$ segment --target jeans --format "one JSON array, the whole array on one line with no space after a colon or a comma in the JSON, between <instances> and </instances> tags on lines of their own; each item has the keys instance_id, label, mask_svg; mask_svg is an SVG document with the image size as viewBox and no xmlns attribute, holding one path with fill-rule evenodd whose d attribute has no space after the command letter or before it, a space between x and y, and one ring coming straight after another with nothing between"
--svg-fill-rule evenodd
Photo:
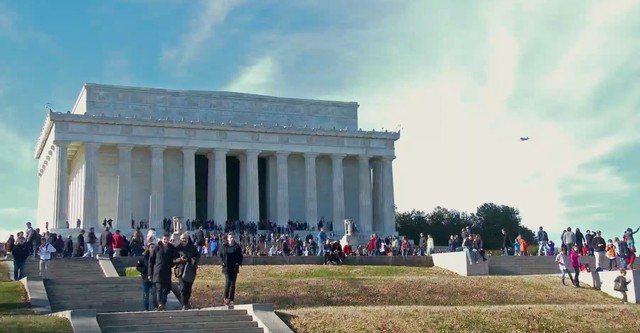
<instances>
[{"instance_id":1,"label":"jeans","mask_svg":"<svg viewBox=\"0 0 640 333\"><path fill-rule=\"evenodd\" d=\"M565 275L568 275L570 280L571 280L572 284L574 284L574 280L571 274L568 269L561 269L561 278L563 281L564 283Z\"/></svg>"},{"instance_id":2,"label":"jeans","mask_svg":"<svg viewBox=\"0 0 640 333\"><path fill-rule=\"evenodd\" d=\"M544 254L546 257L549 253L548 241L541 241L537 243L539 244L538 255L541 256L544 252Z\"/></svg>"},{"instance_id":3,"label":"jeans","mask_svg":"<svg viewBox=\"0 0 640 333\"><path fill-rule=\"evenodd\" d=\"M147 281L143 281L143 304L144 308L146 311L150 311L158 307L158 304L157 295L155 292L154 286L153 282ZM152 298L152 302L153 308L150 307L150 303L149 299L150 297Z\"/></svg>"},{"instance_id":4,"label":"jeans","mask_svg":"<svg viewBox=\"0 0 640 333\"><path fill-rule=\"evenodd\" d=\"M191 283L185 282L181 277L179 280L181 295L181 302L183 306L188 306L191 295L193 283Z\"/></svg>"},{"instance_id":5,"label":"jeans","mask_svg":"<svg viewBox=\"0 0 640 333\"><path fill-rule=\"evenodd\" d=\"M623 256L618 257L620 258L620 267L624 269L628 268L627 267L627 258Z\"/></svg>"},{"instance_id":6,"label":"jeans","mask_svg":"<svg viewBox=\"0 0 640 333\"><path fill-rule=\"evenodd\" d=\"M613 268L613 265L615 265L617 269L618 267L618 266L617 262L616 257L609 257L609 270L610 272Z\"/></svg>"},{"instance_id":7,"label":"jeans","mask_svg":"<svg viewBox=\"0 0 640 333\"><path fill-rule=\"evenodd\" d=\"M86 246L86 251L83 256L84 257L93 257L95 256L94 251L95 253L95 244L87 243Z\"/></svg>"},{"instance_id":8,"label":"jeans","mask_svg":"<svg viewBox=\"0 0 640 333\"><path fill-rule=\"evenodd\" d=\"M595 259L595 263L596 269L603 268L602 265L603 257L605 257L605 252L601 251L597 251L594 253Z\"/></svg>"},{"instance_id":9,"label":"jeans","mask_svg":"<svg viewBox=\"0 0 640 333\"><path fill-rule=\"evenodd\" d=\"M622 295L622 301L623 303L627 303L627 292L625 291L620 291L620 292Z\"/></svg>"},{"instance_id":10,"label":"jeans","mask_svg":"<svg viewBox=\"0 0 640 333\"><path fill-rule=\"evenodd\" d=\"M503 247L501 250L502 255L505 256L509 256L509 254L508 247Z\"/></svg>"},{"instance_id":11,"label":"jeans","mask_svg":"<svg viewBox=\"0 0 640 333\"><path fill-rule=\"evenodd\" d=\"M579 286L579 279L580 267L573 267L575 273L574 276L574 284L575 286Z\"/></svg>"},{"instance_id":12,"label":"jeans","mask_svg":"<svg viewBox=\"0 0 640 333\"><path fill-rule=\"evenodd\" d=\"M232 269L230 269L230 271L224 273L225 277L225 282L224 297L225 299L229 299L230 301L234 301L235 292L235 288L237 276L237 272L236 272Z\"/></svg>"},{"instance_id":13,"label":"jeans","mask_svg":"<svg viewBox=\"0 0 640 333\"><path fill-rule=\"evenodd\" d=\"M170 283L166 285L165 285L161 283L155 283L155 285L157 296L157 300L160 306L161 305L166 305L167 301L167 297L168 295L171 291L171 285Z\"/></svg>"},{"instance_id":14,"label":"jeans","mask_svg":"<svg viewBox=\"0 0 640 333\"><path fill-rule=\"evenodd\" d=\"M47 279L50 278L50 261L52 260L40 260L40 275L43 279Z\"/></svg>"},{"instance_id":15,"label":"jeans","mask_svg":"<svg viewBox=\"0 0 640 333\"><path fill-rule=\"evenodd\" d=\"M20 261L15 261L14 259L14 280L17 281L24 277L23 274L24 266L25 262L24 260Z\"/></svg>"}]
</instances>

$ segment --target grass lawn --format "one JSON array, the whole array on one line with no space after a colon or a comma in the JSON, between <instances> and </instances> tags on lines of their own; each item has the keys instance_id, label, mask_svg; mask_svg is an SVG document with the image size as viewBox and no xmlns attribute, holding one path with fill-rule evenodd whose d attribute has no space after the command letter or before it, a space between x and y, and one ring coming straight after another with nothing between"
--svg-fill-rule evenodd
<instances>
[{"instance_id":1,"label":"grass lawn","mask_svg":"<svg viewBox=\"0 0 640 333\"><path fill-rule=\"evenodd\" d=\"M622 306L617 299L587 287L577 288L562 285L558 276L504 276L462 277L438 268L379 266L341 266L295 265L289 266L242 266L237 285L236 303L273 303L279 316L298 333L331 332L537 332L640 332L640 307L633 305ZM224 279L219 266L201 266L194 287L192 302L193 307L205 307L221 304ZM131 275L137 275L135 269L128 269Z\"/></svg>"},{"instance_id":2,"label":"grass lawn","mask_svg":"<svg viewBox=\"0 0 640 333\"><path fill-rule=\"evenodd\" d=\"M0 332L25 333L63 333L72 332L71 325L67 319L55 317L33 315L26 303L26 292L20 282L7 281L8 267L2 262L0 262Z\"/></svg>"}]
</instances>

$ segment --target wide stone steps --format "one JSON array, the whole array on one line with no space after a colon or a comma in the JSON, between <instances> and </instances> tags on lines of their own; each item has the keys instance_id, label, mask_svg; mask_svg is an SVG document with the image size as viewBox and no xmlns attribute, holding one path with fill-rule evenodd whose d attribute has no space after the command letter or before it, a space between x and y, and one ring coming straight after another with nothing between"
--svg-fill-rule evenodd
<instances>
[{"instance_id":1,"label":"wide stone steps","mask_svg":"<svg viewBox=\"0 0 640 333\"><path fill-rule=\"evenodd\" d=\"M559 273L558 265L555 261L555 257L547 256L525 256L521 257L511 256L492 256L488 258L489 260L489 275L527 275L550 274L554 274ZM581 264L589 264L593 269L595 266L595 262L594 257L580 257Z\"/></svg>"},{"instance_id":2,"label":"wide stone steps","mask_svg":"<svg viewBox=\"0 0 640 333\"><path fill-rule=\"evenodd\" d=\"M185 311L141 312L117 313L98 313L97 320L103 333L138 332L190 332L247 333L262 333L264 332L245 310L191 310Z\"/></svg>"},{"instance_id":3,"label":"wide stone steps","mask_svg":"<svg viewBox=\"0 0 640 333\"><path fill-rule=\"evenodd\" d=\"M79 277L96 277L105 276L98 262L93 258L56 258L51 261L49 275L55 279L71 279ZM30 258L25 262L24 271L24 275L28 277L35 277L40 276L39 267L39 260Z\"/></svg>"},{"instance_id":4,"label":"wide stone steps","mask_svg":"<svg viewBox=\"0 0 640 333\"><path fill-rule=\"evenodd\" d=\"M113 278L101 277L88 279L80 277L72 280L56 279L49 279L44 281L44 283L50 303L53 312L68 310L90 309L94 309L98 312L143 311L142 296L142 280L139 278Z\"/></svg>"}]
</instances>

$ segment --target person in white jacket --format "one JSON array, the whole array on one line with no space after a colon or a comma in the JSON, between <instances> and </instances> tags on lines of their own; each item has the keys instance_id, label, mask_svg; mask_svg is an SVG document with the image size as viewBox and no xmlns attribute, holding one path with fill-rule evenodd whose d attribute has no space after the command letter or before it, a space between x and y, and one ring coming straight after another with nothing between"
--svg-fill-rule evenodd
<instances>
[{"instance_id":1,"label":"person in white jacket","mask_svg":"<svg viewBox=\"0 0 640 333\"><path fill-rule=\"evenodd\" d=\"M426 253L429 257L430 256L434 253L434 242L433 238L431 234L430 233L427 237Z\"/></svg>"},{"instance_id":2,"label":"person in white jacket","mask_svg":"<svg viewBox=\"0 0 640 333\"><path fill-rule=\"evenodd\" d=\"M42 240L41 245L39 249L40 259L40 276L44 279L50 279L50 264L52 257L52 253L55 253L56 251L55 247L52 245L48 239L43 237Z\"/></svg>"}]
</instances>

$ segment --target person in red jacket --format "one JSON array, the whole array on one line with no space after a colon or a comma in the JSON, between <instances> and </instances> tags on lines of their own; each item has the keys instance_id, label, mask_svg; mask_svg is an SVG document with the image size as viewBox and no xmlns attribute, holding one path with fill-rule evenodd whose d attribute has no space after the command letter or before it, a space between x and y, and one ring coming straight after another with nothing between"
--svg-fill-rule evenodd
<instances>
[{"instance_id":1,"label":"person in red jacket","mask_svg":"<svg viewBox=\"0 0 640 333\"><path fill-rule=\"evenodd\" d=\"M113 245L114 257L120 257L121 255L122 250L125 248L124 241L121 235L120 234L120 230L116 230L115 234L113 234L113 239L112 243Z\"/></svg>"},{"instance_id":2,"label":"person in red jacket","mask_svg":"<svg viewBox=\"0 0 640 333\"><path fill-rule=\"evenodd\" d=\"M344 256L350 256L352 252L352 246L348 243L346 243L343 247L343 252Z\"/></svg>"}]
</instances>

